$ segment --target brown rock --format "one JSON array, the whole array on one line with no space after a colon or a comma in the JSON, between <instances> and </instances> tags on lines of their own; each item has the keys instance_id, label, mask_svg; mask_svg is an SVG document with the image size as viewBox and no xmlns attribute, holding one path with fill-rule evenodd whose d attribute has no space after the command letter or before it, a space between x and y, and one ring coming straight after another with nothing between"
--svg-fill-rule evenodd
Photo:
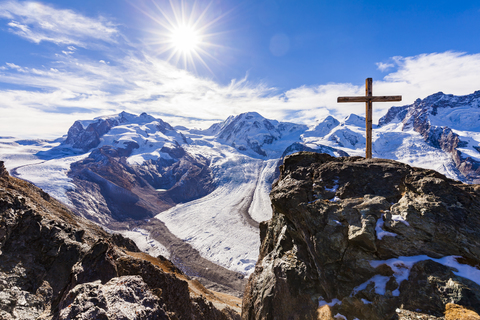
<instances>
[{"instance_id":1,"label":"brown rock","mask_svg":"<svg viewBox=\"0 0 480 320\"><path fill-rule=\"evenodd\" d=\"M473 311L460 306L453 303L448 303L446 306L445 316L445 320L480 320L480 315L477 313Z\"/></svg>"}]
</instances>

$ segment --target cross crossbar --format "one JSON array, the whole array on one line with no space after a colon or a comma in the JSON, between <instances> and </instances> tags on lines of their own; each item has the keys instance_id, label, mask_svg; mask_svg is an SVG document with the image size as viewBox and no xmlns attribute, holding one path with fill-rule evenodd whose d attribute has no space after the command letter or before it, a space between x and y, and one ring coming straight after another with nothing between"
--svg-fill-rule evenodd
<instances>
[{"instance_id":1,"label":"cross crossbar","mask_svg":"<svg viewBox=\"0 0 480 320\"><path fill-rule=\"evenodd\" d=\"M374 96L370 97L366 96L366 97L357 96L355 97L338 97L337 100L338 103L351 102L369 102L367 101L376 102L381 102L396 101L400 101L402 100L402 96Z\"/></svg>"},{"instance_id":2,"label":"cross crossbar","mask_svg":"<svg viewBox=\"0 0 480 320\"><path fill-rule=\"evenodd\" d=\"M347 97L338 97L337 100L338 103L351 102L366 102L366 158L372 158L372 102L382 102L401 101L403 96L372 96L372 78L367 78L365 88L366 92L365 96Z\"/></svg>"}]
</instances>

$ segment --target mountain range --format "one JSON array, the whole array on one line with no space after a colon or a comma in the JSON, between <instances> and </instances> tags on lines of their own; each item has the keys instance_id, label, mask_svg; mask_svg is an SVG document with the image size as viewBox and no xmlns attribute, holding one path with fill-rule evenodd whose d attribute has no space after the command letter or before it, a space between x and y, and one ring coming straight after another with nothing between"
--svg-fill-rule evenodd
<instances>
[{"instance_id":1,"label":"mountain range","mask_svg":"<svg viewBox=\"0 0 480 320\"><path fill-rule=\"evenodd\" d=\"M242 294L246 276L253 272L260 248L259 223L271 218L272 212L269 196L272 183L279 175L279 164L284 157L298 151L309 151L328 154L335 157L364 156L365 140L365 118L352 114L343 120L329 116L312 127L306 125L267 119L254 111L230 117L204 130L176 127L145 113L138 115L123 112L116 115L76 121L65 136L54 141L38 140L19 140L9 137L0 137L0 155L11 175L32 182L68 206L78 215L93 221L111 231L116 231L134 240L139 248L148 253L159 254L169 258L187 275L198 278L208 287L238 295ZM412 166L435 170L452 179L468 183L480 183L480 90L470 95L458 96L437 93L410 105L390 108L373 129L373 156L377 158L394 159Z\"/></svg>"}]
</instances>

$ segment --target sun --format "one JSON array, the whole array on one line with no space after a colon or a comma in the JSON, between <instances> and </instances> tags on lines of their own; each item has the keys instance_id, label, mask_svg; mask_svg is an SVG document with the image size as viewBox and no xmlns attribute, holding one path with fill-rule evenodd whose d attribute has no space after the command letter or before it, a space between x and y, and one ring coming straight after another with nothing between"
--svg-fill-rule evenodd
<instances>
[{"instance_id":1,"label":"sun","mask_svg":"<svg viewBox=\"0 0 480 320\"><path fill-rule=\"evenodd\" d=\"M149 3L155 7L142 7L132 3L135 7L156 23L149 31L152 35L154 39L149 40L150 44L157 48L157 56L158 56L176 66L197 73L197 67L201 66L213 75L213 72L209 66L210 62L221 63L218 57L218 51L225 51L227 48L216 42L227 32L219 26L229 12L222 12L218 14L214 3L194 0L153 0ZM211 52L215 52L214 56Z\"/></svg>"},{"instance_id":2,"label":"sun","mask_svg":"<svg viewBox=\"0 0 480 320\"><path fill-rule=\"evenodd\" d=\"M201 37L198 31L191 26L182 25L177 27L171 31L171 41L174 48L178 51L184 54L190 54L197 51L198 47L201 42Z\"/></svg>"}]
</instances>

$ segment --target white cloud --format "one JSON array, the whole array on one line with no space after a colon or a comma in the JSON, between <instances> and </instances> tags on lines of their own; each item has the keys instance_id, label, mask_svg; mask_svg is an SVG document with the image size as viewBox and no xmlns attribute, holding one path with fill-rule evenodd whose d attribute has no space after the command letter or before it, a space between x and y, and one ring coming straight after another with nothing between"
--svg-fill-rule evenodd
<instances>
[{"instance_id":1,"label":"white cloud","mask_svg":"<svg viewBox=\"0 0 480 320\"><path fill-rule=\"evenodd\" d=\"M394 67L395 65L391 63L386 63L378 62L377 64L376 62L377 68L378 69L383 72L387 71L389 69Z\"/></svg>"},{"instance_id":2,"label":"white cloud","mask_svg":"<svg viewBox=\"0 0 480 320\"><path fill-rule=\"evenodd\" d=\"M124 110L135 113L148 112L174 124L201 126L202 119L210 123L224 119L230 115L254 110L269 118L312 124L330 114L340 119L351 113L364 115L364 103L337 104L336 100L338 96L364 95L364 86L345 83L332 83L314 87L304 86L281 93L263 84L252 84L247 78L236 80L225 86L208 79L203 79L151 56L145 55L141 57L128 56L118 59L110 65L97 61L78 60L66 55L53 67L37 69L23 67L9 63L7 70L0 74L0 81L40 89L36 91L0 91L2 98L0 106L9 116L11 123L8 135L31 135L40 130L24 119L26 115L35 114L36 119L45 118L58 120L60 124L40 128L50 137L65 134L74 119L86 119L105 114L112 114ZM471 55L453 52L446 52L395 58L395 71L388 74L384 79L374 81L374 95L403 95L403 101L395 103L374 103L374 122L393 105L405 105L439 91L459 95L468 94L480 89L480 54ZM7 118L2 118L2 135L7 134Z\"/></svg>"},{"instance_id":3,"label":"white cloud","mask_svg":"<svg viewBox=\"0 0 480 320\"><path fill-rule=\"evenodd\" d=\"M74 45L85 47L87 42L86 39L90 41L97 40L113 43L118 35L118 31L115 24L101 17L94 19L81 15L70 10L61 9L56 9L51 6L38 2L24 1L26 2L11 1L0 3L0 17L12 20L8 23L9 31L32 42L37 43L44 41L52 42L57 44Z\"/></svg>"}]
</instances>

